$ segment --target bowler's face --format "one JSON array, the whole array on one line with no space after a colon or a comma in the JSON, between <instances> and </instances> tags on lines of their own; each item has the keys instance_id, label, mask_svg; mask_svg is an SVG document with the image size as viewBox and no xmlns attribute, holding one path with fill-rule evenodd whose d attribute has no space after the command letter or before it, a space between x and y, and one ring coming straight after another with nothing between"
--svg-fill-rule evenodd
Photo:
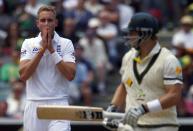
<instances>
[{"instance_id":1,"label":"bowler's face","mask_svg":"<svg viewBox=\"0 0 193 131\"><path fill-rule=\"evenodd\" d=\"M37 20L37 26L39 29L41 33L45 28L48 28L52 33L54 31L56 26L57 26L57 21L53 12L49 11L42 11L39 15L38 19Z\"/></svg>"}]
</instances>

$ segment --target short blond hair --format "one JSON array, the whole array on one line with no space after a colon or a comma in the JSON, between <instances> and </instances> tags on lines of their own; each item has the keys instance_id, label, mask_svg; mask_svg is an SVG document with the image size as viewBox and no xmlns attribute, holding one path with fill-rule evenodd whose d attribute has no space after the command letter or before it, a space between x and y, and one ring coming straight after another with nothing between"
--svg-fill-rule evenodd
<instances>
[{"instance_id":1,"label":"short blond hair","mask_svg":"<svg viewBox=\"0 0 193 131\"><path fill-rule=\"evenodd\" d=\"M40 13L44 11L49 11L53 12L53 13L56 19L56 11L54 6L45 5L41 7L40 6L40 10L39 8L37 15L37 18L39 18Z\"/></svg>"}]
</instances>

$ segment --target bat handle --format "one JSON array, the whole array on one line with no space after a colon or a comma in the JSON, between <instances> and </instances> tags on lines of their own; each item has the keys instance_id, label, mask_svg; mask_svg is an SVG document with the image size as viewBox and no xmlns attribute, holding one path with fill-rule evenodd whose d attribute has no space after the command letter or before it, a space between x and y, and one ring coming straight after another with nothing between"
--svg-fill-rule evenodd
<instances>
[{"instance_id":1,"label":"bat handle","mask_svg":"<svg viewBox=\"0 0 193 131\"><path fill-rule=\"evenodd\" d=\"M124 117L124 113L111 112L103 111L103 117L106 118L118 119L122 119Z\"/></svg>"}]
</instances>

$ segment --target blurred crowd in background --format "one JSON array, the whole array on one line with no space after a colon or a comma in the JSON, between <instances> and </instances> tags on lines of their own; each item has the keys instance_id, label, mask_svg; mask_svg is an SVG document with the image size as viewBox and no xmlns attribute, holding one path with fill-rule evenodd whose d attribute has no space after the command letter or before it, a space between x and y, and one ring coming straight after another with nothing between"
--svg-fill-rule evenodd
<instances>
[{"instance_id":1,"label":"blurred crowd in background","mask_svg":"<svg viewBox=\"0 0 193 131\"><path fill-rule=\"evenodd\" d=\"M121 30L127 26L133 14L140 11L148 12L158 19L160 27L160 31L168 32L172 33L171 40L166 44L171 49L179 59L182 65L184 80L184 89L181 102L179 103L178 110L179 116L193 116L193 41L193 3L189 0L0 0L0 117L22 118L25 102L25 83L19 79L18 65L20 54L20 50L23 40L30 37L36 37L39 31L36 26L36 17L38 9L44 4L56 6L58 25L56 31L59 35L72 40L75 48L75 53L77 65L77 71L75 79L70 84L70 104L76 104L81 103L84 105L92 105L93 99L92 100L93 94L108 95L108 93L106 89L108 86L106 81L108 76L114 73L118 73L123 55L129 50L129 45L124 44L124 39L121 39Z\"/></svg>"}]
</instances>

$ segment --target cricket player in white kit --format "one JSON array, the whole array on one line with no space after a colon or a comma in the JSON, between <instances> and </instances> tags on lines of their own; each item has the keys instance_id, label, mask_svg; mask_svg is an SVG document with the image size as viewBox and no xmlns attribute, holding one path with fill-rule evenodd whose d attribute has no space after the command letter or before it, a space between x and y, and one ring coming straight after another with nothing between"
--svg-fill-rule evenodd
<instances>
[{"instance_id":1,"label":"cricket player in white kit","mask_svg":"<svg viewBox=\"0 0 193 131\"><path fill-rule=\"evenodd\" d=\"M23 43L21 51L20 66L20 76L22 80L26 81L26 89L27 101L24 113L24 131L69 131L71 130L69 121L61 120L39 120L37 117L36 109L38 105L68 105L68 93L67 95L68 85L69 81L73 79L75 75L76 70L75 61L73 43L69 40L61 37L54 31L56 26L57 26L56 13L53 7L49 6L44 6L39 9L38 13L37 22L37 27L39 28L40 32L38 36L34 38L26 39Z\"/></svg>"},{"instance_id":2,"label":"cricket player in white kit","mask_svg":"<svg viewBox=\"0 0 193 131\"><path fill-rule=\"evenodd\" d=\"M106 111L115 111L119 108L125 108L125 116L121 122L133 126L134 131L178 131L178 126L176 109L176 105L179 101L181 96L182 84L182 72L181 66L178 61L176 57L167 49L161 47L157 39L156 34L158 31L158 24L156 19L152 15L145 13L141 12L135 14L132 18L130 22L126 31L127 36L126 36L132 46L131 50L127 52L123 58L122 65L120 72L122 76L121 84L117 88L113 98L110 105Z\"/></svg>"}]
</instances>

